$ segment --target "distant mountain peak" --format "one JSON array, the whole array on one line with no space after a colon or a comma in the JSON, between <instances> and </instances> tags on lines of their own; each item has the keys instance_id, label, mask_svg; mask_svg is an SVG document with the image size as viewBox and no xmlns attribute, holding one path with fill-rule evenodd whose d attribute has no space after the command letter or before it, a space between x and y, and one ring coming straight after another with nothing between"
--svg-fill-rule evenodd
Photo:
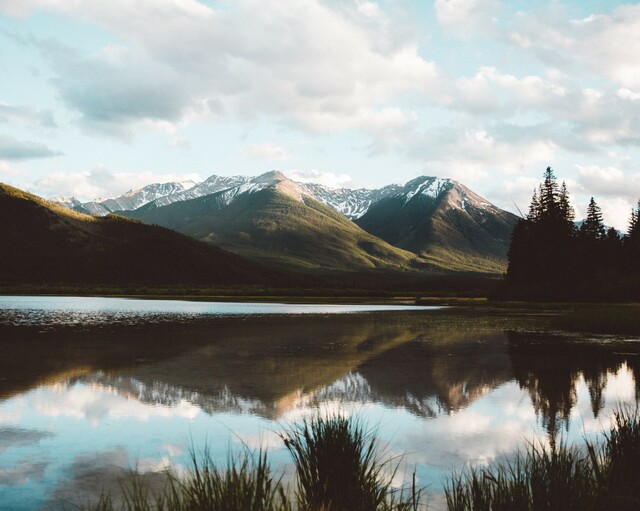
<instances>
[{"instance_id":1,"label":"distant mountain peak","mask_svg":"<svg viewBox=\"0 0 640 511\"><path fill-rule=\"evenodd\" d=\"M275 170L267 172L256 177L251 180L251 182L263 184L275 184L279 182L289 180L282 172Z\"/></svg>"},{"instance_id":2,"label":"distant mountain peak","mask_svg":"<svg viewBox=\"0 0 640 511\"><path fill-rule=\"evenodd\" d=\"M452 180L448 178L442 178L431 176L420 176L404 184L401 193L405 195L405 202L407 202L415 196L419 194L434 199L438 198L442 193L450 190L453 186Z\"/></svg>"}]
</instances>

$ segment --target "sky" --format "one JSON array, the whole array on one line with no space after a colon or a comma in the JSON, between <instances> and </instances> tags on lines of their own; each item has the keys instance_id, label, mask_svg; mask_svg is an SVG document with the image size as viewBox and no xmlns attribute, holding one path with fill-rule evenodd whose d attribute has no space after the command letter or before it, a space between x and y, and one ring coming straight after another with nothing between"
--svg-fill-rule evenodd
<instances>
[{"instance_id":1,"label":"sky","mask_svg":"<svg viewBox=\"0 0 640 511\"><path fill-rule=\"evenodd\" d=\"M0 0L0 181L46 197L65 195L85 200L115 196L153 182L201 180L211 175L257 175L277 168L292 179L334 186L374 188L424 175L455 178L501 208L524 213L547 165L567 184L578 219L584 216L591 195L602 208L605 222L625 231L632 207L640 197L640 4L603 0L552 1L529 0Z\"/></svg>"}]
</instances>

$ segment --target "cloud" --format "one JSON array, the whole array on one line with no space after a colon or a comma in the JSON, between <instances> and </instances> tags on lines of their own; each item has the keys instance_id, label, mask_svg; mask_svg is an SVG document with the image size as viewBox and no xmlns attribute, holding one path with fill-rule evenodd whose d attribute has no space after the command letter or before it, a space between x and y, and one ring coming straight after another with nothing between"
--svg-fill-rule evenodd
<instances>
[{"instance_id":1,"label":"cloud","mask_svg":"<svg viewBox=\"0 0 640 511\"><path fill-rule=\"evenodd\" d=\"M27 446L39 443L43 439L53 436L53 434L48 432L10 427L3 426L5 427L0 427L0 455L9 448L11 448Z\"/></svg>"},{"instance_id":2,"label":"cloud","mask_svg":"<svg viewBox=\"0 0 640 511\"><path fill-rule=\"evenodd\" d=\"M191 147L189 140L183 137L174 137L169 144L170 147L175 148L186 149L190 149Z\"/></svg>"},{"instance_id":3,"label":"cloud","mask_svg":"<svg viewBox=\"0 0 640 511\"><path fill-rule=\"evenodd\" d=\"M29 188L35 193L44 197L49 197L61 195L68 196L73 196L81 200L92 200L99 197L114 197L122 194L129 190L143 187L151 183L162 183L166 182L191 180L198 182L202 180L198 174L159 174L147 171L135 172L114 172L102 166L97 166L89 171L83 172L54 172L42 179L35 181Z\"/></svg>"},{"instance_id":4,"label":"cloud","mask_svg":"<svg viewBox=\"0 0 640 511\"><path fill-rule=\"evenodd\" d=\"M200 408L183 399L171 406L157 405L152 405L144 403L125 395L118 395L113 388L96 384L91 385L77 384L72 386L63 385L44 388L32 398L31 406L41 415L49 417L70 417L85 420L95 425L106 419L115 420L126 418L134 418L141 421L146 421L159 417L169 418L178 417L185 419L193 419L201 412Z\"/></svg>"},{"instance_id":5,"label":"cloud","mask_svg":"<svg viewBox=\"0 0 640 511\"><path fill-rule=\"evenodd\" d=\"M150 58L141 51L120 46L109 46L94 54L85 57L74 51L61 50L57 47L48 48L46 52L58 73L52 81L65 105L81 114L80 123L89 131L127 139L131 137L130 123L142 121L164 121L174 125L187 113L190 106L187 100L189 94L186 83L176 70Z\"/></svg>"},{"instance_id":6,"label":"cloud","mask_svg":"<svg viewBox=\"0 0 640 511\"><path fill-rule=\"evenodd\" d=\"M436 0L435 4L435 8L438 20L443 29L450 33L463 38L467 38L477 35L492 35L498 29L498 16L502 8L501 3L497 0Z\"/></svg>"},{"instance_id":7,"label":"cloud","mask_svg":"<svg viewBox=\"0 0 640 511\"><path fill-rule=\"evenodd\" d=\"M0 102L0 123L8 123L19 122L24 123L30 126L49 128L57 128L52 111L47 109L40 110L25 106L10 105L6 103Z\"/></svg>"},{"instance_id":8,"label":"cloud","mask_svg":"<svg viewBox=\"0 0 640 511\"><path fill-rule=\"evenodd\" d=\"M243 154L252 158L273 161L281 161L290 160L293 156L282 147L270 142L263 142L265 143L255 144L249 147Z\"/></svg>"},{"instance_id":9,"label":"cloud","mask_svg":"<svg viewBox=\"0 0 640 511\"><path fill-rule=\"evenodd\" d=\"M579 192L586 202L589 196L593 196L602 209L605 222L622 230L626 230L629 221L631 209L635 206L640 198L640 172L626 172L614 166L603 167L595 165L576 165L578 172L578 178Z\"/></svg>"},{"instance_id":10,"label":"cloud","mask_svg":"<svg viewBox=\"0 0 640 511\"><path fill-rule=\"evenodd\" d=\"M287 176L291 179L298 182L319 184L333 188L350 187L355 187L356 184L349 174L338 174L331 172L325 172L314 169L311 170L295 170L287 171Z\"/></svg>"},{"instance_id":11,"label":"cloud","mask_svg":"<svg viewBox=\"0 0 640 511\"><path fill-rule=\"evenodd\" d=\"M599 75L603 75L625 87L636 90L640 90L640 71L637 65L637 56L640 51L640 5L622 5L605 14L591 15L582 19L570 19L559 4L555 4L550 7L530 12L521 12L516 15L509 33L509 42L534 55L547 65L567 69L581 70Z\"/></svg>"},{"instance_id":12,"label":"cloud","mask_svg":"<svg viewBox=\"0 0 640 511\"><path fill-rule=\"evenodd\" d=\"M24 169L15 163L6 161L0 160L0 175L5 176L12 176L10 177L18 176L19 174L24 172Z\"/></svg>"},{"instance_id":13,"label":"cloud","mask_svg":"<svg viewBox=\"0 0 640 511\"><path fill-rule=\"evenodd\" d=\"M190 0L171 0L131 2L122 0L112 2L59 0L30 2L31 8L46 8L100 24L119 38L120 46L108 46L87 55L45 40L35 43L49 58L54 70L53 84L68 107L79 113L81 122L87 129L122 137L130 136L131 125L148 120L178 123L200 116L232 115L242 119L270 116L293 126L314 132L329 133L347 129L367 130L374 123L396 127L412 117L392 103L406 93L426 94L439 84L440 74L436 66L419 55L417 43L403 24L388 17L381 6L370 2L356 2L352 5L324 3L319 0L292 3L285 0L240 0L215 9ZM5 12L16 13L5 5Z\"/></svg>"},{"instance_id":14,"label":"cloud","mask_svg":"<svg viewBox=\"0 0 640 511\"><path fill-rule=\"evenodd\" d=\"M30 481L39 481L43 479L45 470L50 463L41 459L34 459L30 457L24 457L19 460L14 467L10 468L0 467L0 485L14 486L28 483Z\"/></svg>"},{"instance_id":15,"label":"cloud","mask_svg":"<svg viewBox=\"0 0 640 511\"><path fill-rule=\"evenodd\" d=\"M0 160L24 160L57 156L61 155L61 152L52 150L44 144L30 141L20 141L9 135L4 135L0 134Z\"/></svg>"},{"instance_id":16,"label":"cloud","mask_svg":"<svg viewBox=\"0 0 640 511\"><path fill-rule=\"evenodd\" d=\"M522 126L503 124L486 129L481 126L474 127L456 126L439 126L424 132L413 140L408 149L408 156L430 167L437 168L437 175L456 178L466 183L486 179L495 171L501 174L515 174L534 164L553 161L558 147L554 140L546 135L538 126Z\"/></svg>"}]
</instances>

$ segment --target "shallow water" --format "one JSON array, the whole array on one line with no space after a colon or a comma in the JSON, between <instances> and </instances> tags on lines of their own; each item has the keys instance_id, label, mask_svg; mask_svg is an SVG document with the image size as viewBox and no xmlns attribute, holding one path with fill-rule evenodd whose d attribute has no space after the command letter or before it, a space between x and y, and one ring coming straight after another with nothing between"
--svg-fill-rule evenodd
<instances>
[{"instance_id":1,"label":"shallow water","mask_svg":"<svg viewBox=\"0 0 640 511\"><path fill-rule=\"evenodd\" d=\"M91 501L104 488L118 488L117 479L132 468L152 478L170 465L178 470L189 465L190 446L206 447L225 464L229 450L236 452L247 446L268 448L273 468L289 473L289 458L277 433L318 412L356 414L376 431L387 456L402 460L394 482L401 486L415 469L419 486L427 486L431 509L441 508L440 489L449 472L471 464L482 464L513 451L533 439L547 444L564 440L580 442L606 428L613 407L637 401L638 349L636 341L600 341L533 331L547 328L525 313L510 317L424 308L365 306L310 306L271 304L242 304L83 298L6 298L0 298L0 500L3 509L58 509Z\"/></svg>"}]
</instances>

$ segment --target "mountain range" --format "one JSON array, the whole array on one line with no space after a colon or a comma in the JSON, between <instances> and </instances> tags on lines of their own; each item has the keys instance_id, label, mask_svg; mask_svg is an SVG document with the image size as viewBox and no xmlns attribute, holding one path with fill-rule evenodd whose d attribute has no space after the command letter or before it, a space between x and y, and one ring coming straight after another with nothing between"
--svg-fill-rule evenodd
<instances>
[{"instance_id":1,"label":"mountain range","mask_svg":"<svg viewBox=\"0 0 640 511\"><path fill-rule=\"evenodd\" d=\"M450 271L500 274L506 269L506 254L517 217L496 207L457 181L429 176L421 176L403 185L393 184L377 189L335 189L318 184L295 182L276 170L255 177L239 176L212 176L200 183L175 183L153 184L114 198L81 203L75 199L56 198L51 200L80 212L100 214L111 212L171 229L264 263L302 270Z\"/></svg>"},{"instance_id":2,"label":"mountain range","mask_svg":"<svg viewBox=\"0 0 640 511\"><path fill-rule=\"evenodd\" d=\"M161 227L148 225L116 215L99 217L77 212L51 203L33 195L0 183L0 235L3 245L0 255L0 285L44 284L107 284L116 285L157 284L223 285L252 284L273 285L278 282L291 285L284 275L221 249Z\"/></svg>"}]
</instances>

